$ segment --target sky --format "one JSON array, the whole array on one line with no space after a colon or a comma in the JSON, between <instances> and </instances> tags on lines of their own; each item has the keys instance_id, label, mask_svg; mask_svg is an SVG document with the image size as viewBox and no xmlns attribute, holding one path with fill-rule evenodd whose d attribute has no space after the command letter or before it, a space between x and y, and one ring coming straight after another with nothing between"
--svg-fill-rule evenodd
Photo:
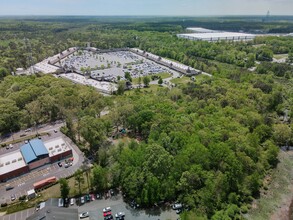
<instances>
[{"instance_id":1,"label":"sky","mask_svg":"<svg viewBox=\"0 0 293 220\"><path fill-rule=\"evenodd\" d=\"M0 16L3 15L87 15L108 16L112 15L149 16L153 15L168 16L202 16L225 15L265 15L269 10L271 15L293 15L293 0L0 0Z\"/></svg>"}]
</instances>

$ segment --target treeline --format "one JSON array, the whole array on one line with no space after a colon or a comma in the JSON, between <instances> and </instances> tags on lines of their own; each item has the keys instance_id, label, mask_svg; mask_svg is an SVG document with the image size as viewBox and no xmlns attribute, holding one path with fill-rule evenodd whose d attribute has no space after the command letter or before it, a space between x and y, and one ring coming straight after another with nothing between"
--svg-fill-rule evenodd
<instances>
[{"instance_id":1,"label":"treeline","mask_svg":"<svg viewBox=\"0 0 293 220\"><path fill-rule=\"evenodd\" d=\"M17 67L22 67L26 68L30 65L29 56L32 51L33 64L58 53L72 46L85 46L87 42L91 42L93 47L104 49L110 48L133 47L137 47L157 54L161 56L170 58L199 69L209 72L209 65L205 65L207 60L230 64L243 68L248 68L254 66L256 61L271 61L274 54L287 53L293 53L293 45L290 37L257 37L253 42L243 43L233 43L220 42L211 44L206 42L195 42L184 39L178 39L175 34L184 31L183 26L178 25L174 26L174 21L148 22L138 22L134 23L124 22L120 22L100 23L94 24L86 20L83 22L75 24L66 20L59 23L49 22L50 18L48 21L35 21L31 20L27 21L1 22L2 29L0 39L0 66L14 72ZM24 42L24 38L30 39L30 46ZM224 24L228 26L233 24L232 21Z\"/></svg>"},{"instance_id":2,"label":"treeline","mask_svg":"<svg viewBox=\"0 0 293 220\"><path fill-rule=\"evenodd\" d=\"M49 122L53 122L59 119L66 121L69 118L73 120L80 114L82 119L83 112L89 112L93 115L98 116L104 107L105 103L103 97L94 90L94 88L78 85L66 80L58 79L49 75L39 77L35 76L25 77L19 77L7 76L0 84L0 134L2 135L22 129Z\"/></svg>"},{"instance_id":3,"label":"treeline","mask_svg":"<svg viewBox=\"0 0 293 220\"><path fill-rule=\"evenodd\" d=\"M240 212L245 213L250 206L250 202L258 195L259 189L263 184L263 179L268 171L277 165L278 145L285 145L287 140L292 140L292 130L287 124L278 124L278 109L283 109L285 103L280 89L274 85L271 77L257 77L250 74L249 79L236 84L231 80L214 78L200 83L190 84L182 89L175 88L170 91L166 89L160 89L154 94L148 93L141 96L139 92L133 95L120 97L116 102L115 115L119 115L114 124L128 129L130 134L143 140L138 143L134 141L127 145L120 144L115 150L108 153L110 167L105 168L109 174L112 184L122 187L127 196L142 205L149 206L165 201L179 200L199 215L215 219L235 219L240 218ZM108 117L114 119L113 114Z\"/></svg>"}]
</instances>

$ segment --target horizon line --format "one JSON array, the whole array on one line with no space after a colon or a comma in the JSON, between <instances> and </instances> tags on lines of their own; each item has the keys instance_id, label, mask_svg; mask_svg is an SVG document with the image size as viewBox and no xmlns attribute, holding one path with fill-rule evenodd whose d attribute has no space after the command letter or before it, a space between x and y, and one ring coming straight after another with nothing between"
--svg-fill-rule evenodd
<instances>
[{"instance_id":1,"label":"horizon line","mask_svg":"<svg viewBox=\"0 0 293 220\"><path fill-rule=\"evenodd\" d=\"M231 17L244 16L264 16L266 15L260 14L240 14L238 15L232 14L206 15L97 15L71 14L64 14L66 15L58 14L54 15L46 14L48 15L34 14L24 14L6 15L1 15L0 13L0 17L18 17L22 16L27 17L32 16L36 16L40 17L45 16L52 16L50 17L59 16L70 17L70 16L89 17L212 17L227 16ZM281 16L292 16L293 18L293 14L289 15L276 14L274 15L270 15L270 17Z\"/></svg>"}]
</instances>

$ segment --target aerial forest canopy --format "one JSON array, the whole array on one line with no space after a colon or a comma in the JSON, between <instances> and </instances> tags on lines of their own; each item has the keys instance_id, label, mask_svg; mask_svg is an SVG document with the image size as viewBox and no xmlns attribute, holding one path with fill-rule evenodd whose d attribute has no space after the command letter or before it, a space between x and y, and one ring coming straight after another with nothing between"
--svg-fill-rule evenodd
<instances>
[{"instance_id":1,"label":"aerial forest canopy","mask_svg":"<svg viewBox=\"0 0 293 220\"><path fill-rule=\"evenodd\" d=\"M150 23L129 24L103 23L94 24L90 21L55 23L49 19L42 21L1 21L0 38L0 131L2 135L38 124L55 121L59 119L64 121L63 131L89 153L95 155L98 166L93 169L96 189L105 189L109 186L120 187L127 196L143 206L149 207L164 201L179 201L186 205L195 215L215 219L241 219L241 213L247 212L250 203L258 196L265 177L277 164L279 147L292 144L292 125L289 119L281 121L286 111L290 117L293 104L293 96L292 65L270 63L266 58L272 59L273 54L293 52L293 45L289 38L261 37L250 43L220 43L194 42L177 38L174 34L183 30L183 26L173 21L158 22L155 29ZM30 38L34 61L38 61L73 46L84 46L88 41L92 42L92 46L100 48L136 47L172 59L213 74L213 77L207 77L171 89L158 86L156 90L147 91L140 89L117 96L106 97L99 94L91 87L78 85L66 80L48 75L38 74L34 76L9 76L18 67L28 67L26 46L23 37ZM113 134L113 128L118 130L122 128L126 129L131 140L129 144L110 145L108 138ZM254 72L246 70L254 65L256 60L261 63Z\"/></svg>"}]
</instances>

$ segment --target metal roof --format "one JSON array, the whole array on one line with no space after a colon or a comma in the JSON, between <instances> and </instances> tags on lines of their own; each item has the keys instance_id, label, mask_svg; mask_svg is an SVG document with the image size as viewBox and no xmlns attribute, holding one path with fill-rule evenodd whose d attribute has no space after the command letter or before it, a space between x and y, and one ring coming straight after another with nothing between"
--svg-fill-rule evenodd
<instances>
[{"instance_id":1,"label":"metal roof","mask_svg":"<svg viewBox=\"0 0 293 220\"><path fill-rule=\"evenodd\" d=\"M30 144L28 143L26 144L25 144L22 146L21 146L20 150L23 156L25 161L27 164L37 159L37 157L32 148Z\"/></svg>"},{"instance_id":2,"label":"metal roof","mask_svg":"<svg viewBox=\"0 0 293 220\"><path fill-rule=\"evenodd\" d=\"M32 139L34 140L30 140L28 143L21 146L20 150L23 156L25 161L27 164L34 161L34 160L39 159L37 158L44 155L48 155L49 153L42 141L38 139Z\"/></svg>"},{"instance_id":3,"label":"metal roof","mask_svg":"<svg viewBox=\"0 0 293 220\"><path fill-rule=\"evenodd\" d=\"M32 139L34 140L29 141L29 143L31 146L34 152L37 157L45 155L48 155L49 153L44 144L41 140L37 139Z\"/></svg>"}]
</instances>

